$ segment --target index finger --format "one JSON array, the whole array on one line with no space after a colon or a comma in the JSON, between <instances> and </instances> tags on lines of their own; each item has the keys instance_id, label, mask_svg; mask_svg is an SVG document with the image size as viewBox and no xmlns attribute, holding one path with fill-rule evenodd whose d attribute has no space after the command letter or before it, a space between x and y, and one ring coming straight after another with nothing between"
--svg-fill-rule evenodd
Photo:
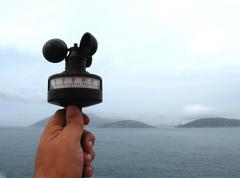
<instances>
[{"instance_id":1,"label":"index finger","mask_svg":"<svg viewBox=\"0 0 240 178\"><path fill-rule=\"evenodd\" d=\"M84 125L88 125L90 123L90 119L89 118L86 114L82 113L84 121Z\"/></svg>"}]
</instances>

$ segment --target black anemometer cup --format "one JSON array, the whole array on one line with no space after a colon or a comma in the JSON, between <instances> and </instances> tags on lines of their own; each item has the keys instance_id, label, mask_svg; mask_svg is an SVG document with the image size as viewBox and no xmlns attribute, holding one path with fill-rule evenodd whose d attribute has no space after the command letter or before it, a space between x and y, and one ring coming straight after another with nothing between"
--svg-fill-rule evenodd
<instances>
[{"instance_id":1,"label":"black anemometer cup","mask_svg":"<svg viewBox=\"0 0 240 178\"><path fill-rule=\"evenodd\" d=\"M52 39L46 42L43 47L42 51L44 56L49 62L56 63L60 62L65 59L65 70L61 73L56 74L49 77L48 82L48 101L49 103L65 107L71 105L76 105L80 107L78 108L86 107L97 104L102 102L102 80L100 76L90 73L86 71L86 67L90 67L92 62L92 57L97 50L97 40L89 33L85 33L80 41L80 45L76 44L72 47L68 49L64 41L57 39Z\"/></svg>"}]
</instances>

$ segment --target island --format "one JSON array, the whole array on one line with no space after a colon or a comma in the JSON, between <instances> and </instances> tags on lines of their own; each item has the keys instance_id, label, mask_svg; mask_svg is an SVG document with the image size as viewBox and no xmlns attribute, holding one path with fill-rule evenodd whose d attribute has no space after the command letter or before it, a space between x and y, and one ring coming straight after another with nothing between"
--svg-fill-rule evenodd
<instances>
[{"instance_id":1,"label":"island","mask_svg":"<svg viewBox=\"0 0 240 178\"><path fill-rule=\"evenodd\" d=\"M181 128L197 128L214 127L240 127L240 120L236 119L231 119L220 117L217 117L213 118L201 118L187 123L182 125L179 125L176 127Z\"/></svg>"},{"instance_id":2,"label":"island","mask_svg":"<svg viewBox=\"0 0 240 178\"><path fill-rule=\"evenodd\" d=\"M44 118L46 119L43 119L39 121L36 122L29 127L45 127L47 125L49 118Z\"/></svg>"},{"instance_id":3,"label":"island","mask_svg":"<svg viewBox=\"0 0 240 178\"><path fill-rule=\"evenodd\" d=\"M91 123L87 125L87 127L102 128L153 128L153 126L147 124L139 121L131 120L125 120L119 119L121 118L115 119L103 118L92 114L88 114L88 115L91 119L90 122ZM46 118L36 122L29 127L44 127L47 125L49 118Z\"/></svg>"},{"instance_id":4,"label":"island","mask_svg":"<svg viewBox=\"0 0 240 178\"><path fill-rule=\"evenodd\" d=\"M112 122L117 121L116 119L112 119L100 117L96 115L92 114L87 114L90 119L90 123L86 126L88 127L92 127L96 128L99 127L104 124ZM49 118L50 117L43 119L34 123L31 125L29 126L32 127L45 127L47 125Z\"/></svg>"},{"instance_id":5,"label":"island","mask_svg":"<svg viewBox=\"0 0 240 178\"><path fill-rule=\"evenodd\" d=\"M120 120L122 121L118 121L104 124L99 127L101 128L155 128L152 126L139 121L131 120Z\"/></svg>"}]
</instances>

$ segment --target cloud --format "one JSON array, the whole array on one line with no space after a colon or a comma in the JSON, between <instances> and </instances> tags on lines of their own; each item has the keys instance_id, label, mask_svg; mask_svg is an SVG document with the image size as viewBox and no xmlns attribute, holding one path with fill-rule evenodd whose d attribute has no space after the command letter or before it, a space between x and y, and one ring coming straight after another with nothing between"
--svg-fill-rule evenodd
<instances>
[{"instance_id":1,"label":"cloud","mask_svg":"<svg viewBox=\"0 0 240 178\"><path fill-rule=\"evenodd\" d=\"M46 101L46 100L43 93L39 92L37 92L29 94L30 93L26 91L10 90L5 90L0 88L0 100L15 101L27 103L42 103Z\"/></svg>"},{"instance_id":2,"label":"cloud","mask_svg":"<svg viewBox=\"0 0 240 178\"><path fill-rule=\"evenodd\" d=\"M214 53L218 53L223 51L232 47L233 43L233 35L231 30L227 29L227 27L219 25L214 25L209 22L197 22L200 24L196 24L194 25L189 33L189 41L187 45L187 54L194 55L192 54L203 55Z\"/></svg>"},{"instance_id":3,"label":"cloud","mask_svg":"<svg viewBox=\"0 0 240 178\"><path fill-rule=\"evenodd\" d=\"M213 113L215 110L215 108L210 107L197 104L192 104L194 105L187 105L182 108L182 112L186 115L196 115L209 114Z\"/></svg>"}]
</instances>

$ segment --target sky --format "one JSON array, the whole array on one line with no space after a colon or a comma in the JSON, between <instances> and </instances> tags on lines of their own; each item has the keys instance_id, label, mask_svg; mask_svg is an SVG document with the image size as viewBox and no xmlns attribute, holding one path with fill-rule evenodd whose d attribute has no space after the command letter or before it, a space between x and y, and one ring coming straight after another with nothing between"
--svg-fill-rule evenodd
<instances>
[{"instance_id":1,"label":"sky","mask_svg":"<svg viewBox=\"0 0 240 178\"><path fill-rule=\"evenodd\" d=\"M84 109L84 113L93 113L103 117L110 118L133 119L156 125L165 124L175 125L184 123L199 117L224 117L240 119L240 32L240 0L204 0L200 1L192 0L170 0L166 1L160 0L114 0L86 0L55 0L51 1L9 0L0 3L0 20L1 24L0 33L0 126L27 126L51 115L60 107L47 103L47 84L48 76L64 71L64 62L56 64L50 63L42 57L42 47L47 40L54 38L61 38L70 47L79 42L84 32L89 32L95 36L99 45L98 50L93 57L93 64L88 71L103 77L103 103Z\"/></svg>"}]
</instances>

